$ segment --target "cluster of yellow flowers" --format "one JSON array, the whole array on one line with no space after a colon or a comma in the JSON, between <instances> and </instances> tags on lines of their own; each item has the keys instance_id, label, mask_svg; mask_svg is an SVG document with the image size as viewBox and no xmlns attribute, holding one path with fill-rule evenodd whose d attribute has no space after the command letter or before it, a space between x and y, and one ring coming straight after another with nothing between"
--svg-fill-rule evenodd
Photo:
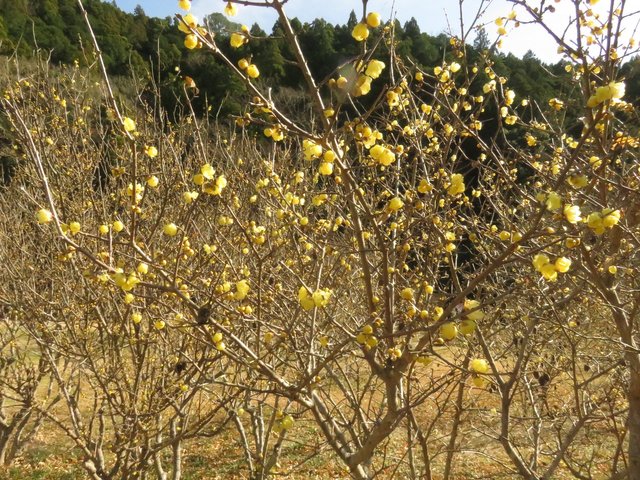
<instances>
[{"instance_id":1,"label":"cluster of yellow flowers","mask_svg":"<svg viewBox=\"0 0 640 480\"><path fill-rule=\"evenodd\" d=\"M548 281L556 281L558 277L558 273L565 273L569 271L572 263L570 259L566 257L559 257L552 263L546 254L536 254L534 257L532 262L535 269Z\"/></svg>"},{"instance_id":2,"label":"cluster of yellow flowers","mask_svg":"<svg viewBox=\"0 0 640 480\"><path fill-rule=\"evenodd\" d=\"M205 30L198 26L198 19L190 13L188 13L182 17L182 21L177 25L180 31L186 34L184 41L184 46L189 49L193 49L202 45L201 44L197 36L193 32L193 30L197 30L202 34L206 33ZM188 11L191 6L191 2L186 0L181 0L179 3L180 8Z\"/></svg>"},{"instance_id":3,"label":"cluster of yellow flowers","mask_svg":"<svg viewBox=\"0 0 640 480\"><path fill-rule=\"evenodd\" d=\"M269 127L265 128L263 132L266 137L272 138L272 140L276 142L281 141L284 139L284 132L281 126L275 126L273 127Z\"/></svg>"},{"instance_id":4,"label":"cluster of yellow flowers","mask_svg":"<svg viewBox=\"0 0 640 480\"><path fill-rule=\"evenodd\" d=\"M588 226L593 230L596 235L602 235L608 229L612 228L620 222L621 212L610 208L605 208L600 211L589 214L586 220Z\"/></svg>"},{"instance_id":5,"label":"cluster of yellow flowers","mask_svg":"<svg viewBox=\"0 0 640 480\"><path fill-rule=\"evenodd\" d=\"M359 23L353 28L352 32L352 36L356 41L361 42L367 39L369 35L369 28L377 28L381 23L381 19L380 14L375 12L371 12L366 17L365 21Z\"/></svg>"},{"instance_id":6,"label":"cluster of yellow flowers","mask_svg":"<svg viewBox=\"0 0 640 480\"><path fill-rule=\"evenodd\" d=\"M378 345L378 340L374 334L374 328L370 325L364 325L361 330L356 337L356 341L360 344L367 350L373 348Z\"/></svg>"},{"instance_id":7,"label":"cluster of yellow flowers","mask_svg":"<svg viewBox=\"0 0 640 480\"><path fill-rule=\"evenodd\" d=\"M455 173L457 174L452 174L450 180L450 184L447 189L447 193L452 196L455 196L461 194L465 191L465 187L464 178L462 174Z\"/></svg>"},{"instance_id":8,"label":"cluster of yellow flowers","mask_svg":"<svg viewBox=\"0 0 640 480\"><path fill-rule=\"evenodd\" d=\"M259 70L256 65L251 63L247 59L241 58L238 63L239 68L245 72L249 78L253 78L253 79L257 78L260 74Z\"/></svg>"},{"instance_id":9,"label":"cluster of yellow flowers","mask_svg":"<svg viewBox=\"0 0 640 480\"><path fill-rule=\"evenodd\" d=\"M279 420L274 424L273 429L274 432L277 433L288 430L294 426L295 422L292 416L288 414L289 415L283 415L282 412L278 412L278 416Z\"/></svg>"},{"instance_id":10,"label":"cluster of yellow flowers","mask_svg":"<svg viewBox=\"0 0 640 480\"><path fill-rule=\"evenodd\" d=\"M608 84L597 88L595 94L588 99L587 105L589 108L593 108L607 101L617 102L625 95L625 82L613 82L613 81Z\"/></svg>"},{"instance_id":11,"label":"cluster of yellow flowers","mask_svg":"<svg viewBox=\"0 0 640 480\"><path fill-rule=\"evenodd\" d=\"M223 351L227 348L224 342L224 337L222 333L220 332L215 332L212 336L212 342L214 343L215 347L218 351Z\"/></svg>"},{"instance_id":12,"label":"cluster of yellow flowers","mask_svg":"<svg viewBox=\"0 0 640 480\"><path fill-rule=\"evenodd\" d=\"M226 178L223 174L214 179L215 175L215 171L211 165L207 163L202 166L200 172L193 176L193 183L201 187L203 192L213 196L220 195L226 187L228 183Z\"/></svg>"},{"instance_id":13,"label":"cluster of yellow flowers","mask_svg":"<svg viewBox=\"0 0 640 480\"><path fill-rule=\"evenodd\" d=\"M305 160L310 161L322 157L322 160L319 165L319 174L327 176L332 175L334 168L334 163L337 157L334 151L329 149L323 152L323 147L314 141L306 138L303 142L303 149Z\"/></svg>"},{"instance_id":14,"label":"cluster of yellow flowers","mask_svg":"<svg viewBox=\"0 0 640 480\"><path fill-rule=\"evenodd\" d=\"M309 292L305 286L301 286L298 292L298 299L303 309L307 311L311 310L315 307L322 308L328 304L332 293L330 289L318 289L312 293Z\"/></svg>"},{"instance_id":15,"label":"cluster of yellow flowers","mask_svg":"<svg viewBox=\"0 0 640 480\"><path fill-rule=\"evenodd\" d=\"M386 147L378 144L375 144L369 151L369 153L374 160L381 165L388 166L394 163L396 159L396 157L393 151Z\"/></svg>"}]
</instances>

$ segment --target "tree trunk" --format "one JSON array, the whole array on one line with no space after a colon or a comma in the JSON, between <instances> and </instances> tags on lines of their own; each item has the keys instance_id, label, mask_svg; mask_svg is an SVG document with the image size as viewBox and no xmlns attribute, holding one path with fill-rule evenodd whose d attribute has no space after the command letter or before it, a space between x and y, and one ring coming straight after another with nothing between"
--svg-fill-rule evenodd
<instances>
[{"instance_id":1,"label":"tree trunk","mask_svg":"<svg viewBox=\"0 0 640 480\"><path fill-rule=\"evenodd\" d=\"M628 466L629 470L628 478L631 480L640 480L640 371L637 361L631 363L630 370L630 381L628 393L629 409L627 424L629 435Z\"/></svg>"}]
</instances>

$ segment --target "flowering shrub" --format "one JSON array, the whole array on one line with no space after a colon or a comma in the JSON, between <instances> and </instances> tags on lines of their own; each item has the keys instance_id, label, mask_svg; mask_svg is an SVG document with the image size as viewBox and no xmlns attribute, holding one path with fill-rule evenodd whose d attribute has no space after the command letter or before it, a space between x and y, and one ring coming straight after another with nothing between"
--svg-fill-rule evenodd
<instances>
[{"instance_id":1,"label":"flowering shrub","mask_svg":"<svg viewBox=\"0 0 640 480\"><path fill-rule=\"evenodd\" d=\"M313 455L328 451L355 478L398 475L414 478L461 475L457 462L469 452L490 452L492 469L531 478L552 478L562 470L587 477L596 471L584 459L584 451L615 474L627 463L631 479L640 455L640 359L636 345L638 204L637 117L633 105L624 102L624 83L616 75L624 54L573 46L558 36L579 97L550 99L548 106L532 105L495 72L489 55L470 63L463 41L452 36L450 55L431 71L393 55L393 27L365 8L351 33L361 52L323 84L312 76L281 1L251 3L274 9L307 85L307 99L316 111L312 118L292 118L283 112L258 80L261 58L230 59L219 48L215 37L189 13L177 16L187 49L203 47L244 81L254 98L228 133L211 137L204 119L188 114L179 127L167 124L164 114L122 105L106 94L108 154L90 140L97 107L62 101L76 91L19 82L6 91L3 103L27 157L18 192L26 220L50 251L51 302L36 297L20 302L9 292L12 308L35 313L25 326L40 345L69 411L68 417L50 415L83 452L85 468L95 478L141 475L152 463L161 475L164 450L171 450L173 477L180 477L181 448L190 439L215 435L234 424L252 479L276 474L284 446L302 436L303 425L313 430ZM574 2L597 46L618 45L611 30L599 28L587 3ZM582 130L570 136L562 116L569 106L585 113ZM549 28L544 17L525 2L514 1L522 16ZM234 49L256 40L246 28L229 36ZM109 170L106 185L96 190L93 176L101 167ZM93 400L84 412L74 400L81 390ZM487 112L495 112L496 134L486 135ZM519 18L514 14L498 21L501 35ZM607 12L607 22L623 22L623 8ZM66 372L54 352L78 368ZM229 1L225 13L235 16L239 2ZM628 434L619 428L628 407ZM56 102L37 101L40 94L57 98ZM386 68L394 72L384 84L381 74ZM247 135L257 125L260 139ZM25 239L26 252L38 246Z\"/></svg>"}]
</instances>

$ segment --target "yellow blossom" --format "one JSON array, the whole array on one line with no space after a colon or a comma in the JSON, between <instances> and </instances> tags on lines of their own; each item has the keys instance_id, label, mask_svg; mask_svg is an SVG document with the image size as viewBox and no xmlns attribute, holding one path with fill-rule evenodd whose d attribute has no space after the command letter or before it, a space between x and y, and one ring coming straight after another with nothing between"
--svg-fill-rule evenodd
<instances>
[{"instance_id":1,"label":"yellow blossom","mask_svg":"<svg viewBox=\"0 0 640 480\"><path fill-rule=\"evenodd\" d=\"M367 24L363 23L359 23L353 28L352 32L352 36L355 40L359 42L363 41L367 39L369 35L369 30Z\"/></svg>"},{"instance_id":2,"label":"yellow blossom","mask_svg":"<svg viewBox=\"0 0 640 480\"><path fill-rule=\"evenodd\" d=\"M572 263L570 259L566 257L559 257L561 258L557 258L555 262L554 267L557 272L564 273L568 272Z\"/></svg>"},{"instance_id":3,"label":"yellow blossom","mask_svg":"<svg viewBox=\"0 0 640 480\"><path fill-rule=\"evenodd\" d=\"M44 208L39 210L36 214L36 218L38 223L43 224L50 223L53 218L52 212Z\"/></svg>"},{"instance_id":4,"label":"yellow blossom","mask_svg":"<svg viewBox=\"0 0 640 480\"><path fill-rule=\"evenodd\" d=\"M68 228L71 234L75 235L76 234L80 232L81 228L81 226L79 222L75 222L75 221L70 223Z\"/></svg>"},{"instance_id":5,"label":"yellow blossom","mask_svg":"<svg viewBox=\"0 0 640 480\"><path fill-rule=\"evenodd\" d=\"M186 34L190 34L192 33L190 29L195 29L198 25L198 21L196 17L189 13L182 17L182 21L178 23L178 29L182 32Z\"/></svg>"},{"instance_id":6,"label":"yellow blossom","mask_svg":"<svg viewBox=\"0 0 640 480\"><path fill-rule=\"evenodd\" d=\"M377 60L371 60L368 64L365 73L370 77L374 79L378 78L385 67L384 62Z\"/></svg>"},{"instance_id":7,"label":"yellow blossom","mask_svg":"<svg viewBox=\"0 0 640 480\"><path fill-rule=\"evenodd\" d=\"M400 297L405 300L410 301L414 300L414 291L412 288L408 287L403 289L400 293Z\"/></svg>"},{"instance_id":8,"label":"yellow blossom","mask_svg":"<svg viewBox=\"0 0 640 480\"><path fill-rule=\"evenodd\" d=\"M551 281L556 281L557 279L558 273L556 269L554 264L550 263L549 263L545 265L540 269L540 272L546 280Z\"/></svg>"},{"instance_id":9,"label":"yellow blossom","mask_svg":"<svg viewBox=\"0 0 640 480\"><path fill-rule=\"evenodd\" d=\"M381 18L379 13L375 12L371 12L367 15L366 20L366 22L369 27L374 28L378 27L379 26L381 22Z\"/></svg>"},{"instance_id":10,"label":"yellow blossom","mask_svg":"<svg viewBox=\"0 0 640 480\"><path fill-rule=\"evenodd\" d=\"M198 39L196 35L194 34L189 34L185 36L184 42L184 46L188 49L193 49L197 47L198 43Z\"/></svg>"},{"instance_id":11,"label":"yellow blossom","mask_svg":"<svg viewBox=\"0 0 640 480\"><path fill-rule=\"evenodd\" d=\"M237 9L236 5L230 2L228 2L224 9L224 13L228 16L236 16L237 14Z\"/></svg>"},{"instance_id":12,"label":"yellow blossom","mask_svg":"<svg viewBox=\"0 0 640 480\"><path fill-rule=\"evenodd\" d=\"M306 160L312 160L322 155L323 150L322 146L316 143L315 141L307 139L303 139L303 146L304 156Z\"/></svg>"},{"instance_id":13,"label":"yellow blossom","mask_svg":"<svg viewBox=\"0 0 640 480\"><path fill-rule=\"evenodd\" d=\"M327 162L321 162L319 166L319 170L318 170L321 175L327 176L332 175L334 167L333 168L333 163Z\"/></svg>"},{"instance_id":14,"label":"yellow blossom","mask_svg":"<svg viewBox=\"0 0 640 480\"><path fill-rule=\"evenodd\" d=\"M241 280L236 283L236 291L234 294L234 299L239 301L244 300L247 296L250 290L250 288L249 284L247 280Z\"/></svg>"},{"instance_id":15,"label":"yellow blossom","mask_svg":"<svg viewBox=\"0 0 640 480\"><path fill-rule=\"evenodd\" d=\"M404 203L399 197L395 197L389 201L387 205L387 210L390 212L395 212L399 210L404 207Z\"/></svg>"},{"instance_id":16,"label":"yellow blossom","mask_svg":"<svg viewBox=\"0 0 640 480\"><path fill-rule=\"evenodd\" d=\"M489 366L488 362L484 359L474 359L470 361L469 368L472 372L482 374L486 374L489 370Z\"/></svg>"},{"instance_id":17,"label":"yellow blossom","mask_svg":"<svg viewBox=\"0 0 640 480\"><path fill-rule=\"evenodd\" d=\"M371 84L372 78L366 75L360 75L357 79L353 88L352 94L357 97L366 95L370 92L371 88Z\"/></svg>"},{"instance_id":18,"label":"yellow blossom","mask_svg":"<svg viewBox=\"0 0 640 480\"><path fill-rule=\"evenodd\" d=\"M145 150L146 155L150 158L154 158L158 155L158 151L156 147L154 146L147 146Z\"/></svg>"},{"instance_id":19,"label":"yellow blossom","mask_svg":"<svg viewBox=\"0 0 640 480\"><path fill-rule=\"evenodd\" d=\"M230 39L230 45L234 48L239 48L242 46L248 41L247 36L242 33L239 32L235 32L231 34Z\"/></svg>"},{"instance_id":20,"label":"yellow blossom","mask_svg":"<svg viewBox=\"0 0 640 480\"><path fill-rule=\"evenodd\" d=\"M566 219L570 224L575 224L582 220L580 207L576 205L565 205L563 212Z\"/></svg>"},{"instance_id":21,"label":"yellow blossom","mask_svg":"<svg viewBox=\"0 0 640 480\"><path fill-rule=\"evenodd\" d=\"M164 224L163 230L164 234L172 237L176 235L178 231L178 230L177 226L173 223L169 223L165 225Z\"/></svg>"},{"instance_id":22,"label":"yellow blossom","mask_svg":"<svg viewBox=\"0 0 640 480\"><path fill-rule=\"evenodd\" d=\"M547 210L553 211L557 210L561 207L562 203L562 199L561 198L558 194L554 192L550 192L547 196L546 202L546 206Z\"/></svg>"},{"instance_id":23,"label":"yellow blossom","mask_svg":"<svg viewBox=\"0 0 640 480\"><path fill-rule=\"evenodd\" d=\"M152 188L156 188L159 184L159 180L157 176L153 175L147 179L147 185Z\"/></svg>"},{"instance_id":24,"label":"yellow blossom","mask_svg":"<svg viewBox=\"0 0 640 480\"><path fill-rule=\"evenodd\" d=\"M136 124L134 120L128 117L124 117L123 120L123 125L126 132L131 132L135 131L136 128Z\"/></svg>"},{"instance_id":25,"label":"yellow blossom","mask_svg":"<svg viewBox=\"0 0 640 480\"><path fill-rule=\"evenodd\" d=\"M246 72L249 77L254 79L258 77L260 74L259 70L255 64L251 64L247 67Z\"/></svg>"},{"instance_id":26,"label":"yellow blossom","mask_svg":"<svg viewBox=\"0 0 640 480\"><path fill-rule=\"evenodd\" d=\"M447 189L448 195L454 196L463 193L465 190L464 178L462 174L455 173L451 175L451 184Z\"/></svg>"},{"instance_id":27,"label":"yellow blossom","mask_svg":"<svg viewBox=\"0 0 640 480\"><path fill-rule=\"evenodd\" d=\"M458 330L456 325L452 322L447 322L442 325L440 329L440 335L443 339L448 341L453 339L457 336Z\"/></svg>"},{"instance_id":28,"label":"yellow blossom","mask_svg":"<svg viewBox=\"0 0 640 480\"><path fill-rule=\"evenodd\" d=\"M544 254L536 254L533 259L533 265L537 271L541 271L544 266L550 263L550 260L548 256Z\"/></svg>"}]
</instances>

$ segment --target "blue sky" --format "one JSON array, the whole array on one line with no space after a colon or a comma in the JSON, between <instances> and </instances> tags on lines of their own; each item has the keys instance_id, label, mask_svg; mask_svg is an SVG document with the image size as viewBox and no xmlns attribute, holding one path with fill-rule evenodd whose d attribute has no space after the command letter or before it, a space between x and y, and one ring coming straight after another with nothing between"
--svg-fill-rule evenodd
<instances>
[{"instance_id":1,"label":"blue sky","mask_svg":"<svg viewBox=\"0 0 640 480\"><path fill-rule=\"evenodd\" d=\"M418 22L423 32L436 35L442 32L452 32L459 35L460 29L458 0L369 0L368 11L378 11L385 20L395 16L403 23L413 16ZM351 10L361 13L362 3L358 0L290 0L285 9L292 16L296 16L302 21L310 21L316 18L323 18L332 23L345 23ZM522 26L510 31L504 42L503 50L512 52L521 57L529 48L540 58L546 61L555 61L559 59L556 53L556 45L538 27ZM495 18L507 15L512 9L507 0L494 0L489 2L480 0L464 0L463 19L468 26L480 6L488 4L484 17L487 31L492 39L496 37L497 26L492 22ZM148 15L164 17L178 13L177 0L115 0L119 7L127 11L132 11L138 3ZM238 6L239 14L233 20L250 26L256 22L269 33L276 17L272 10L267 8ZM192 13L200 18L206 14L216 11L221 12L226 4L224 0L193 0ZM551 18L551 23L558 26L559 32L571 14L569 2L562 2L556 5L556 12Z\"/></svg>"}]
</instances>

